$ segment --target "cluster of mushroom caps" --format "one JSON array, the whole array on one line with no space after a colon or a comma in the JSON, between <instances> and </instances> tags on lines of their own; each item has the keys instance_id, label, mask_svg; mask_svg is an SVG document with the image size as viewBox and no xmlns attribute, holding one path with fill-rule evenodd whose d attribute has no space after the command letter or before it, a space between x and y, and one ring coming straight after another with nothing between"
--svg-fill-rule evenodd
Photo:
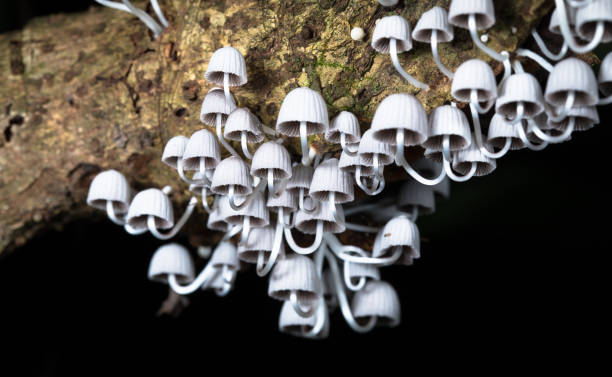
<instances>
[{"instance_id":1,"label":"cluster of mushroom caps","mask_svg":"<svg viewBox=\"0 0 612 377\"><path fill-rule=\"evenodd\" d=\"M537 78L523 71L518 60L511 65L516 73L506 72L498 88L491 66L480 60L467 60L453 73L451 95L459 102L469 104L473 125L455 104L440 106L428 116L420 101L408 93L391 94L379 104L369 129L362 134L357 116L343 110L329 124L326 104L319 93L303 86L290 91L282 102L275 129L264 126L247 108L238 108L229 88L247 83L246 64L240 51L228 46L213 53L204 78L223 87L210 90L202 103L200 120L216 132L204 128L187 137L178 135L167 142L161 161L175 169L194 195L181 218L175 223L169 188L144 190L134 195L125 177L113 169L99 174L92 182L87 203L106 211L109 218L133 234L149 232L161 240L173 237L185 223L200 200L208 215L207 228L225 233L204 269L196 276L189 252L178 244L164 245L152 256L148 277L166 283L178 294L188 294L201 289L213 289L221 296L232 290L241 262L254 265L258 276L270 275L268 295L284 302L279 324L282 331L310 338L326 337L329 331L329 313L337 304L350 327L359 332L370 331L375 325L398 325L400 318L399 300L394 288L380 279L380 267L396 264L411 265L420 255L420 234L415 222L419 214L433 213L435 193L448 197L449 180L462 181L491 173L496 167L496 160L510 149L528 148L541 149L548 144L567 140L573 131L587 130L598 122L596 106L600 101L597 80L588 64L570 57L553 66L543 94ZM398 15L380 19L372 36L372 45L381 52L409 48L410 24ZM471 6L456 5L469 2L454 0L448 17L442 7L429 11L439 22L465 19L465 25L492 25L493 9L491 1L470 1ZM382 197L370 202L355 202L355 186L371 197L385 190L384 166L394 163L404 168L411 178L402 185L398 195ZM341 243L336 235L347 230L376 234L372 251ZM333 153L321 154L308 145L308 136L322 133L328 142L341 144L339 159ZM598 86L604 94L612 88L612 57L603 62ZM290 137L300 137L301 160L293 162L282 142ZM418 145L425 147L425 158L413 166L404 157L404 148ZM383 227L369 226L346 222L346 217L362 213ZM496 105L486 139L481 130L479 116ZM439 28L420 22L415 30L432 36L434 46ZM294 239L294 231L315 237L309 246L300 246ZM241 144L242 156L227 140ZM262 142L253 154L248 148ZM230 154L223 160L221 146ZM503 54L505 64L510 65L509 55Z\"/></svg>"}]
</instances>

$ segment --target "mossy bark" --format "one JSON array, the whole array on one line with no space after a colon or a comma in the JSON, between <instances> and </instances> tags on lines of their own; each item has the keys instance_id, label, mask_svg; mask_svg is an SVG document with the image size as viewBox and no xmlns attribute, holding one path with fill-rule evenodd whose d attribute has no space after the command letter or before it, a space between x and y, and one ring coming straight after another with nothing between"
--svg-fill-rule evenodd
<instances>
[{"instance_id":1,"label":"mossy bark","mask_svg":"<svg viewBox=\"0 0 612 377\"><path fill-rule=\"evenodd\" d=\"M432 86L430 91L418 91L406 83L395 72L389 56L376 53L369 45L369 38L377 18L390 14L402 14L413 26L422 12L436 5L447 7L450 0L405 0L394 8L381 8L375 0L270 1L240 0L161 0L161 5L172 25L155 41L143 24L128 14L97 6L82 14L58 15L35 19L22 30L0 35L0 249L0 253L21 245L41 230L86 216L104 216L84 205L89 183L95 174L104 169L114 168L123 172L137 189L170 185L175 189L175 205L177 209L186 202L187 190L174 171L161 163L160 158L165 142L175 134L189 135L200 127L199 114L202 98L212 85L203 79L208 60L216 49L229 44L237 48L246 56L249 83L232 91L239 105L249 107L265 124L273 126L284 95L294 87L306 85L321 92L328 105L331 117L341 110L353 111L359 118L363 128L367 128L378 103L387 95L398 92L414 93L429 110L449 100L450 81L438 71L431 57L429 45L417 44L413 50L399 57L406 71ZM488 33L490 47L513 52L527 37L530 31L552 8L552 0L496 0L497 24ZM452 69L469 58L489 59L474 47L466 30L457 30L454 42L440 45L442 61ZM195 216L186 231L195 236L202 233L202 216ZM363 42L351 40L350 29L361 26L369 34ZM312 137L315 147L325 151L332 148L319 137ZM288 143L296 156L297 139ZM144 7L146 2L136 1L137 6ZM498 72L503 68L492 63Z\"/></svg>"}]
</instances>

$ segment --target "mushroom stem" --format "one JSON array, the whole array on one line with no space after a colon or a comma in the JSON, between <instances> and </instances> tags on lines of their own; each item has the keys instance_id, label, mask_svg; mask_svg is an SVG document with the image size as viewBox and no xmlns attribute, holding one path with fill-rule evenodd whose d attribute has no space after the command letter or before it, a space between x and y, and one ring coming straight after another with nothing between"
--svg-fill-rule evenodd
<instances>
[{"instance_id":1,"label":"mushroom stem","mask_svg":"<svg viewBox=\"0 0 612 377\"><path fill-rule=\"evenodd\" d=\"M607 105L612 103L612 96L608 96L610 97L603 98L599 100L598 105L600 106Z\"/></svg>"},{"instance_id":2,"label":"mushroom stem","mask_svg":"<svg viewBox=\"0 0 612 377\"><path fill-rule=\"evenodd\" d=\"M466 175L462 176L456 175L451 166L450 140L449 135L445 135L443 139L443 167L448 177L454 181L459 182L464 182L472 178L475 173L477 169L477 163L472 162L470 170ZM411 220L416 221L416 218Z\"/></svg>"},{"instance_id":3,"label":"mushroom stem","mask_svg":"<svg viewBox=\"0 0 612 377\"><path fill-rule=\"evenodd\" d=\"M340 135L340 143L343 151L349 156L354 157L358 155L358 149L354 150L356 151L351 151L346 141L346 135L343 131Z\"/></svg>"},{"instance_id":4,"label":"mushroom stem","mask_svg":"<svg viewBox=\"0 0 612 377\"><path fill-rule=\"evenodd\" d=\"M358 232L373 233L378 233L379 229L380 228L367 226L363 225L346 222L344 224L346 229L349 230Z\"/></svg>"},{"instance_id":5,"label":"mushroom stem","mask_svg":"<svg viewBox=\"0 0 612 377\"><path fill-rule=\"evenodd\" d=\"M292 306L295 311L300 317L307 318L311 317L315 314L318 307L319 302L317 299L317 304L312 304L303 308L302 304L298 298L298 294L296 290L292 290L290 294L290 302Z\"/></svg>"},{"instance_id":6,"label":"mushroom stem","mask_svg":"<svg viewBox=\"0 0 612 377\"><path fill-rule=\"evenodd\" d=\"M192 197L185 211L182 216L172 229L168 233L164 234L157 229L154 216L149 215L147 219L147 226L150 232L157 238L163 240L167 240L173 237L178 233L188 220L195 208L198 202L197 197Z\"/></svg>"},{"instance_id":7,"label":"mushroom stem","mask_svg":"<svg viewBox=\"0 0 612 377\"><path fill-rule=\"evenodd\" d=\"M356 183L361 190L370 196L374 196L379 194L385 187L385 182L384 177L380 180L376 178L374 180L374 187L372 188L367 187L361 180L361 165L357 165L355 172L355 179Z\"/></svg>"},{"instance_id":8,"label":"mushroom stem","mask_svg":"<svg viewBox=\"0 0 612 377\"><path fill-rule=\"evenodd\" d=\"M295 252L299 254L306 255L310 254L317 250L321 244L323 237L323 227L324 225L322 219L317 221L315 238L314 243L307 247L300 247L294 240L292 234L291 229L285 228L284 231L285 238L291 249Z\"/></svg>"},{"instance_id":9,"label":"mushroom stem","mask_svg":"<svg viewBox=\"0 0 612 377\"><path fill-rule=\"evenodd\" d=\"M570 49L576 53L581 54L587 53L594 49L601 41L605 31L605 25L603 21L599 21L597 24L596 30L592 40L587 45L581 46L575 41L568 20L568 16L565 4L565 0L555 0L556 7L558 12L559 25L563 36Z\"/></svg>"},{"instance_id":10,"label":"mushroom stem","mask_svg":"<svg viewBox=\"0 0 612 377\"><path fill-rule=\"evenodd\" d=\"M354 291L358 291L362 289L365 285L367 281L366 277L362 276L359 278L359 282L356 284L353 283L349 275L350 269L352 262L345 262L343 268L343 275L344 283L349 290Z\"/></svg>"},{"instance_id":11,"label":"mushroom stem","mask_svg":"<svg viewBox=\"0 0 612 377\"><path fill-rule=\"evenodd\" d=\"M549 72L552 72L554 68L552 64L551 64L542 57L536 53L530 50L520 48L516 50L517 57L518 56L526 57L531 59L537 63L543 68Z\"/></svg>"},{"instance_id":12,"label":"mushroom stem","mask_svg":"<svg viewBox=\"0 0 612 377\"><path fill-rule=\"evenodd\" d=\"M528 138L525 132L522 121L521 123L517 125L518 129L518 133L521 140L525 145L525 146L531 150L536 151L540 151L547 147L548 143L548 142L544 141L540 144L533 144ZM528 120L528 122L531 126L533 124L533 120Z\"/></svg>"},{"instance_id":13,"label":"mushroom stem","mask_svg":"<svg viewBox=\"0 0 612 377\"><path fill-rule=\"evenodd\" d=\"M298 201L299 209L304 212L310 214L317 210L318 206L318 205L315 200L310 197L312 204L313 202L313 207L309 209L310 208L306 208L305 203L305 188L301 187L300 186Z\"/></svg>"},{"instance_id":14,"label":"mushroom stem","mask_svg":"<svg viewBox=\"0 0 612 377\"><path fill-rule=\"evenodd\" d=\"M424 185L433 186L438 184L443 181L446 176L446 173L444 169L441 169L441 171L437 178L432 179L428 179L423 177L411 167L409 163L405 160L404 153L404 143L405 137L404 130L400 128L396 132L396 139L397 149L395 159L397 165L403 167L410 176L414 179L420 183Z\"/></svg>"},{"instance_id":15,"label":"mushroom stem","mask_svg":"<svg viewBox=\"0 0 612 377\"><path fill-rule=\"evenodd\" d=\"M502 62L509 58L508 57L490 48L483 43L480 39L478 35L476 21L476 15L473 13L469 15L468 22L468 28L472 39L475 45L484 52L492 58L496 60Z\"/></svg>"},{"instance_id":16,"label":"mushroom stem","mask_svg":"<svg viewBox=\"0 0 612 377\"><path fill-rule=\"evenodd\" d=\"M230 146L224 138L222 132L222 114L217 112L216 117L216 133L219 140L223 147L234 156L240 158L239 154Z\"/></svg>"},{"instance_id":17,"label":"mushroom stem","mask_svg":"<svg viewBox=\"0 0 612 377\"><path fill-rule=\"evenodd\" d=\"M380 258L368 257L366 252L361 248L351 245L343 245L333 234L327 233L324 237L327 244L336 256L344 261L366 264L371 264L379 266L385 266L393 264L401 257L402 253L401 248L395 249L392 255L388 257Z\"/></svg>"},{"instance_id":18,"label":"mushroom stem","mask_svg":"<svg viewBox=\"0 0 612 377\"><path fill-rule=\"evenodd\" d=\"M439 57L438 50L438 31L435 29L432 31L430 43L431 43L431 47L433 58L436 64L442 73L447 76L451 81L454 77L454 73L444 66Z\"/></svg>"},{"instance_id":19,"label":"mushroom stem","mask_svg":"<svg viewBox=\"0 0 612 377\"><path fill-rule=\"evenodd\" d=\"M302 158L302 164L306 166L310 165L311 161L309 151L308 145L307 126L307 122L305 121L300 121L300 127L299 129L301 146Z\"/></svg>"},{"instance_id":20,"label":"mushroom stem","mask_svg":"<svg viewBox=\"0 0 612 377\"><path fill-rule=\"evenodd\" d=\"M208 195L208 190L206 187L202 187L202 193L201 198L202 196L202 202L203 208L209 215L212 211L208 203L207 197Z\"/></svg>"},{"instance_id":21,"label":"mushroom stem","mask_svg":"<svg viewBox=\"0 0 612 377\"><path fill-rule=\"evenodd\" d=\"M128 10L128 11L137 17L151 29L154 34L156 40L163 30L162 26L157 23L152 17L142 10L132 5L130 1L126 0L122 0L123 3Z\"/></svg>"},{"instance_id":22,"label":"mushroom stem","mask_svg":"<svg viewBox=\"0 0 612 377\"><path fill-rule=\"evenodd\" d=\"M184 162L182 158L177 159L177 171L181 179L185 182L189 184L197 184L200 183L196 180L191 179L186 176L184 169Z\"/></svg>"},{"instance_id":23,"label":"mushroom stem","mask_svg":"<svg viewBox=\"0 0 612 377\"><path fill-rule=\"evenodd\" d=\"M568 52L569 46L565 39L560 51L556 54L550 51L550 50L546 45L544 41L539 34L534 28L531 33L532 36L541 52L549 59L555 61L561 60ZM518 49L517 52L518 54Z\"/></svg>"},{"instance_id":24,"label":"mushroom stem","mask_svg":"<svg viewBox=\"0 0 612 377\"><path fill-rule=\"evenodd\" d=\"M169 24L162 11L157 0L150 0L150 3L159 20L164 27L168 27L170 25Z\"/></svg>"},{"instance_id":25,"label":"mushroom stem","mask_svg":"<svg viewBox=\"0 0 612 377\"><path fill-rule=\"evenodd\" d=\"M481 153L485 156L489 158L496 159L500 158L506 154L509 150L511 145L511 140L507 137L504 148L500 151L496 153L489 152L485 145L482 137L482 133L479 115L474 102L470 102L470 108L472 117L472 121L474 130L474 138L476 139L471 142L475 142ZM521 108L522 102L519 106L519 110ZM518 121L522 123L522 118Z\"/></svg>"},{"instance_id":26,"label":"mushroom stem","mask_svg":"<svg viewBox=\"0 0 612 377\"><path fill-rule=\"evenodd\" d=\"M390 53L393 64L395 68L401 76L411 84L416 87L420 89L429 90L429 86L419 81L406 72L401 65L398 58L397 49L397 40L394 38L390 38Z\"/></svg>"},{"instance_id":27,"label":"mushroom stem","mask_svg":"<svg viewBox=\"0 0 612 377\"><path fill-rule=\"evenodd\" d=\"M183 286L178 283L174 274L168 274L168 282L172 290L176 293L180 295L185 295L193 293L201 287L207 287L215 278L219 272L219 270L212 267L212 266L209 262L205 267L200 273L190 284Z\"/></svg>"},{"instance_id":28,"label":"mushroom stem","mask_svg":"<svg viewBox=\"0 0 612 377\"><path fill-rule=\"evenodd\" d=\"M561 135L557 136L553 136L549 135L539 128L536 122L532 123L532 132L540 139L546 142L551 143L560 143L568 140L575 128L575 123L576 117L570 117L568 126Z\"/></svg>"},{"instance_id":29,"label":"mushroom stem","mask_svg":"<svg viewBox=\"0 0 612 377\"><path fill-rule=\"evenodd\" d=\"M328 193L328 198L330 209L333 215L335 222L339 224L344 225L344 219L340 218L338 214L336 206L337 206L335 199L335 194L337 194L333 191L332 191Z\"/></svg>"},{"instance_id":30,"label":"mushroom stem","mask_svg":"<svg viewBox=\"0 0 612 377\"><path fill-rule=\"evenodd\" d=\"M263 277L267 275L272 269L279 255L282 244L284 223L283 224L284 211L282 207L280 207L278 212L278 216L272 250L268 260L265 266L261 267L259 261L256 270L256 272L259 277ZM263 257L263 253L259 254Z\"/></svg>"},{"instance_id":31,"label":"mushroom stem","mask_svg":"<svg viewBox=\"0 0 612 377\"><path fill-rule=\"evenodd\" d=\"M249 152L248 147L247 134L244 130L241 134L241 145L242 151L245 157L250 160L253 158L253 155Z\"/></svg>"},{"instance_id":32,"label":"mushroom stem","mask_svg":"<svg viewBox=\"0 0 612 377\"><path fill-rule=\"evenodd\" d=\"M142 229L136 229L134 228L130 225L126 223L124 226L124 229L128 234L133 235L137 235L144 234L147 230L146 228Z\"/></svg>"},{"instance_id":33,"label":"mushroom stem","mask_svg":"<svg viewBox=\"0 0 612 377\"><path fill-rule=\"evenodd\" d=\"M116 213L115 213L113 201L110 200L106 201L106 210L108 218L114 223L121 226L125 225L125 218L118 217Z\"/></svg>"},{"instance_id":34,"label":"mushroom stem","mask_svg":"<svg viewBox=\"0 0 612 377\"><path fill-rule=\"evenodd\" d=\"M575 103L576 95L575 91L571 90L568 94L563 108L559 114L555 114L553 109L549 115L548 113L549 120L556 122L562 121L566 118L573 107Z\"/></svg>"}]
</instances>

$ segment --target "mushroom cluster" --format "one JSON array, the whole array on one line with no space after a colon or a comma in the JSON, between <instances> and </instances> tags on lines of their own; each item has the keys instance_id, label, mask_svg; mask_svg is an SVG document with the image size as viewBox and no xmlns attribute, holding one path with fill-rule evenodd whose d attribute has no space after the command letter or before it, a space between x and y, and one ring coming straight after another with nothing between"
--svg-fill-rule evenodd
<instances>
[{"instance_id":1,"label":"mushroom cluster","mask_svg":"<svg viewBox=\"0 0 612 377\"><path fill-rule=\"evenodd\" d=\"M420 101L409 93L393 93L380 102L369 128L362 133L357 116L344 110L329 122L327 106L320 93L304 86L292 90L286 96L280 108L275 129L263 125L249 109L238 107L229 88L247 83L247 68L243 55L236 48L224 47L213 53L204 77L212 83L222 86L211 89L203 100L200 120L216 132L203 128L189 136L175 136L167 142L161 160L175 170L194 195L182 217L175 223L169 188L144 190L134 195L125 177L113 169L99 174L91 183L87 204L106 211L109 218L133 235L148 232L161 240L173 237L187 221L199 201L208 214L207 229L224 233L205 268L196 276L189 252L177 243L159 247L151 260L148 278L168 284L177 293L182 295L209 288L224 296L233 288L238 271L251 263L259 277L269 275L268 296L283 302L279 324L280 331L308 338L324 338L330 333L329 312L338 306L348 325L360 333L378 326L396 326L400 320L400 303L394 288L382 280L380 268L394 264L410 266L420 257L420 239L417 218L434 212L436 196L448 198L450 181L462 182L491 173L497 166L496 161L509 151L524 148L536 150L568 140L574 132L588 130L599 122L596 105L612 102L612 96L602 100L599 94L612 95L612 55L606 56L597 79L589 65L572 56L553 65L532 51L520 50L517 55L532 58L550 71L544 91L536 77L524 71L519 60L511 61L509 54L494 52L480 40L476 31L493 26L495 19L492 0L452 0L449 11L436 7L424 13L411 35L409 22L397 15L381 18L372 34L372 47L383 53L389 53L398 72L417 87L427 88L401 68L396 53L411 50L413 40L430 43L435 62L452 81L451 96L467 106L472 123L455 102L436 108L428 115ZM571 1L558 0L554 20L571 51L582 52L574 38L612 41L612 8L609 0ZM453 41L452 25L469 29L475 44L493 58L504 62L506 70L499 84L489 64L474 58L463 63L453 72L441 64L436 43ZM384 167L393 164L403 168L410 177L395 192L370 200L356 200L355 186L368 196L378 196L385 188ZM347 230L375 235L372 250L342 243L337 235ZM310 135L323 135L328 142L340 144L339 153L319 153L307 143ZM411 165L405 158L405 147L420 146L425 149L424 158ZM301 159L293 160L283 144L290 138L300 137ZM494 112L485 137L481 127L480 114ZM371 224L363 225L347 221L357 215L366 215ZM228 141L240 142L241 155ZM310 245L304 246L303 238L311 238Z\"/></svg>"}]
</instances>

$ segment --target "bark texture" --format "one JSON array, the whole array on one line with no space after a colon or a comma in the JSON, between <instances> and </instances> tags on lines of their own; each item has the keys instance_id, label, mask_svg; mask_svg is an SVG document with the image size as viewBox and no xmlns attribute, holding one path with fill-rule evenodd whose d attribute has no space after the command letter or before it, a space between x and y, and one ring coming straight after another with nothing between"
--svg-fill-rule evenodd
<instances>
[{"instance_id":1,"label":"bark texture","mask_svg":"<svg viewBox=\"0 0 612 377\"><path fill-rule=\"evenodd\" d=\"M41 230L86 216L105 216L84 205L90 180L101 170L114 168L124 173L136 189L171 185L175 190L175 208L179 215L187 197L187 190L174 171L160 162L164 143L175 134L189 135L200 128L199 115L202 98L212 86L203 77L209 59L215 50L228 44L238 48L246 58L249 82L245 86L231 89L240 107L249 107L266 125L273 126L285 93L298 86L308 86L321 92L329 107L330 118L343 109L354 112L366 130L379 102L387 95L398 92L414 93L428 110L450 100L450 81L438 71L432 59L429 45L416 43L412 51L401 54L400 60L407 71L431 86L429 92L417 91L396 74L389 56L376 53L368 44L376 19L389 14L401 14L414 26L422 13L436 4L447 8L450 0L408 0L391 9L380 7L375 0L267 1L243 0L161 0L160 4L171 24L158 40L153 40L145 26L132 16L115 10L94 6L86 13L50 16L34 20L22 30L0 35L0 221L0 254L23 244ZM490 47L513 52L527 37L530 30L553 8L552 0L496 0L497 23L488 33ZM491 60L475 48L466 30L456 30L454 42L440 45L441 60L452 69L471 57ZM193 217L185 232L202 237L202 213ZM363 42L352 41L349 31L357 25L368 33ZM332 148L319 137L312 137L315 147L325 151ZM288 143L297 157L297 139ZM144 7L146 2L136 1L137 6ZM501 65L494 64L496 71L501 72Z\"/></svg>"}]
</instances>

